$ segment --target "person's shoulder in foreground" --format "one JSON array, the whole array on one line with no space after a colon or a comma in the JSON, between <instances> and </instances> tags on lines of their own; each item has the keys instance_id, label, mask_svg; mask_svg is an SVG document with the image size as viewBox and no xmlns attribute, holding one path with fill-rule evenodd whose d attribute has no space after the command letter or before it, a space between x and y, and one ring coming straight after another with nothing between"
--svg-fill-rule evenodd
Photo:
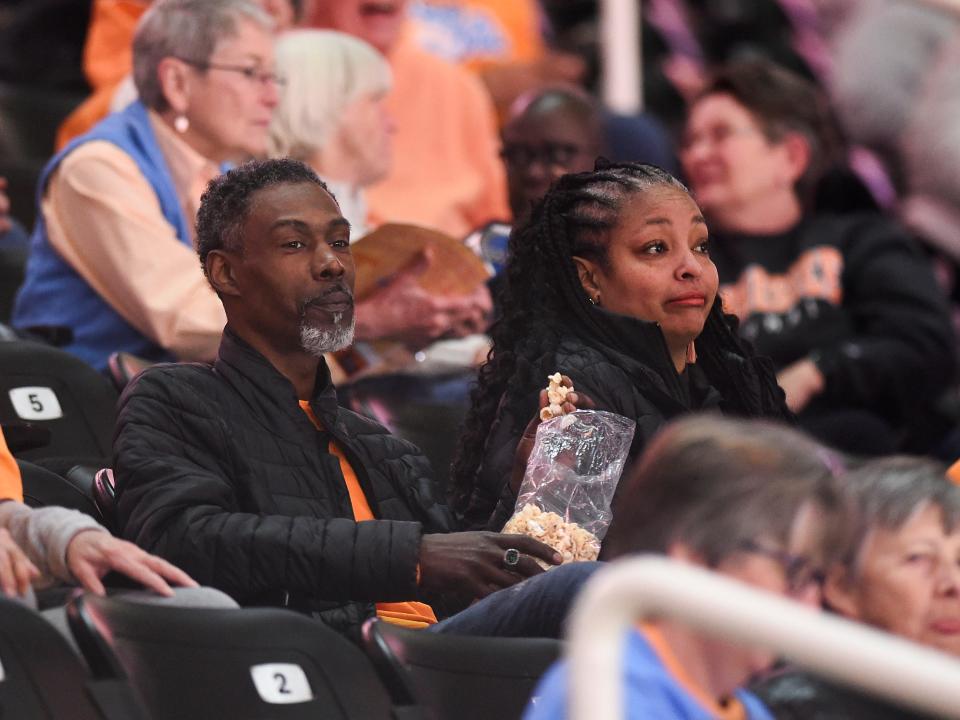
<instances>
[{"instance_id":1,"label":"person's shoulder in foreground","mask_svg":"<svg viewBox=\"0 0 960 720\"><path fill-rule=\"evenodd\" d=\"M722 707L700 696L695 687L690 686L688 680L671 672L663 663L650 644L640 632L628 633L624 650L624 673L623 678L626 706L626 717L632 720L771 720L772 715L755 695L739 689L732 700ZM533 694L524 716L524 720L560 720L568 717L569 667L567 660L555 664L541 680Z\"/></svg>"}]
</instances>

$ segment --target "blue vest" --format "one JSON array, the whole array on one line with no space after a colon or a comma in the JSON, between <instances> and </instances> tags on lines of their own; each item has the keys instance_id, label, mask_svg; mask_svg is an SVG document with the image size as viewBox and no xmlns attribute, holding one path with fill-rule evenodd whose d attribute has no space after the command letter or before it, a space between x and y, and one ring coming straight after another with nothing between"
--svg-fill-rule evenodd
<instances>
[{"instance_id":1,"label":"blue vest","mask_svg":"<svg viewBox=\"0 0 960 720\"><path fill-rule=\"evenodd\" d=\"M65 156L84 143L96 140L111 142L129 155L154 190L165 218L175 229L179 241L192 247L187 221L183 214L172 178L158 144L145 106L138 100L121 112L108 116L88 133L74 140L48 163L40 177L37 194L37 221L31 240L31 247L24 282L17 296L12 325L19 329L42 326L68 327L72 332L72 342L63 348L101 370L106 369L108 356L115 351L126 351L149 360L173 360L171 355L132 326L96 293L94 289L51 247L40 205L49 179ZM83 217L68 219L82 224Z\"/></svg>"}]
</instances>

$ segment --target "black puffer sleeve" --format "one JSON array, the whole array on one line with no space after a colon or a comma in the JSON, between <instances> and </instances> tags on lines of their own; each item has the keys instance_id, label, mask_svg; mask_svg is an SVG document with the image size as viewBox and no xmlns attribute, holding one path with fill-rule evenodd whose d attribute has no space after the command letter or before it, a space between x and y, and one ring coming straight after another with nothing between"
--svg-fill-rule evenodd
<instances>
[{"instance_id":1,"label":"black puffer sleeve","mask_svg":"<svg viewBox=\"0 0 960 720\"><path fill-rule=\"evenodd\" d=\"M421 522L376 520L358 523L344 518L295 517L248 512L252 479L244 460L244 451L232 437L215 397L204 396L205 383L191 384L191 373L183 366L167 366L145 371L121 397L114 449L114 467L118 488L118 524L122 536L182 567L200 583L221 589L242 603L270 591L303 592L322 600L386 601L414 599L417 595L416 574L422 528Z\"/></svg>"}]
</instances>

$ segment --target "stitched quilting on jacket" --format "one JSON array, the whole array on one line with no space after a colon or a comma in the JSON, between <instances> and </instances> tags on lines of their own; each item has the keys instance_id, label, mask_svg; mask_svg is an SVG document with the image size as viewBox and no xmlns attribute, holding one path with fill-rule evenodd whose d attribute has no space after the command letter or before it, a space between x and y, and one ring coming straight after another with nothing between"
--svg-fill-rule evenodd
<instances>
[{"instance_id":1,"label":"stitched quilting on jacket","mask_svg":"<svg viewBox=\"0 0 960 720\"><path fill-rule=\"evenodd\" d=\"M617 348L567 330L556 348L543 355L534 363L545 386L547 375L558 371L570 377L576 389L593 399L597 409L611 411L637 422L627 466L638 458L652 437L671 419L693 412L717 411L736 416L792 420L768 361L732 344L734 319L712 311L697 344L708 351L680 377L674 368L660 329L655 324L606 312L604 320L622 339ZM507 482L516 448L525 426L537 409L538 386L531 386L524 401L511 408L504 400L491 428L484 454L461 524L467 528L487 527L498 531L509 517L515 500Z\"/></svg>"},{"instance_id":2,"label":"stitched quilting on jacket","mask_svg":"<svg viewBox=\"0 0 960 720\"><path fill-rule=\"evenodd\" d=\"M377 520L354 523L350 501L337 458L326 452L327 437L317 431L299 405L293 386L260 354L226 328L216 363L159 365L140 375L121 397L114 449L114 466L118 489L118 525L124 537L180 566L202 584L224 590L243 605L285 605L314 614L338 629L354 632L361 621L374 614L374 602L417 600L416 570L422 533L453 530L453 518L445 506L437 501L429 462L414 445L390 435L384 427L339 406L326 366L321 362L311 409L347 455Z\"/></svg>"}]
</instances>

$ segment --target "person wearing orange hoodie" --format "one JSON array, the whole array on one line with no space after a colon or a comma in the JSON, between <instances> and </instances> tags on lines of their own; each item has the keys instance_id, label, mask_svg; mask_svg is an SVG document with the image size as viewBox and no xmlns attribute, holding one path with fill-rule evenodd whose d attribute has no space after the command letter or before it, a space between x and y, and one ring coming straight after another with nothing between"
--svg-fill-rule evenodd
<instances>
[{"instance_id":1,"label":"person wearing orange hoodie","mask_svg":"<svg viewBox=\"0 0 960 720\"><path fill-rule=\"evenodd\" d=\"M367 196L371 226L389 222L403 222L434 228L456 237L464 237L474 229L509 216L504 172L498 158L499 144L493 103L479 79L463 68L436 57L419 47L408 19L408 0L316 0L304 10L304 23L314 27L331 29L357 36L384 54L390 63L395 83L386 100L387 110L395 120L394 165L385 179L370 187Z\"/></svg>"}]
</instances>

